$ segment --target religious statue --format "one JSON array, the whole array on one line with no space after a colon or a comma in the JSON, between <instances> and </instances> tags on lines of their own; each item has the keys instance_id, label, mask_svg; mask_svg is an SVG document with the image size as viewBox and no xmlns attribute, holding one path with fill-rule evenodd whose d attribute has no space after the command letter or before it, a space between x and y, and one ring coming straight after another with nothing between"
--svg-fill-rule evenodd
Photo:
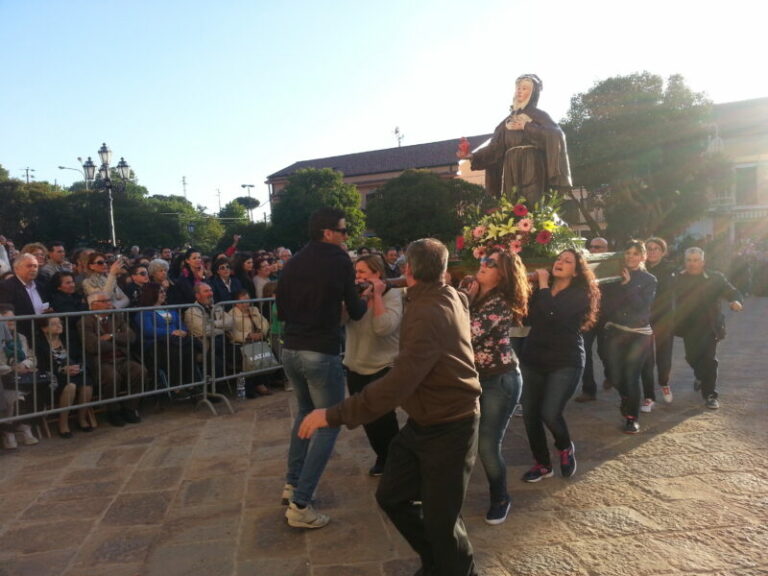
<instances>
[{"instance_id":1,"label":"religious statue","mask_svg":"<svg viewBox=\"0 0 768 576\"><path fill-rule=\"evenodd\" d=\"M550 188L560 191L569 190L572 185L564 133L547 113L537 108L542 82L535 74L526 74L517 78L514 101L510 109L510 114L497 127L489 144L473 153L469 152L467 145L461 142L456 156L470 160L472 170L485 170L485 184L488 192L497 197L502 195L514 202L523 197L530 206L539 201Z\"/></svg>"}]
</instances>

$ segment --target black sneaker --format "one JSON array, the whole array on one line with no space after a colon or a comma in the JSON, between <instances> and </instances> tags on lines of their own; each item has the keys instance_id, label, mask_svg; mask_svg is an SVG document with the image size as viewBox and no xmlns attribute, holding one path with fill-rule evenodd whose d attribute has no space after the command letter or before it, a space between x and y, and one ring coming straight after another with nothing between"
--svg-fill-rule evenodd
<instances>
[{"instance_id":1,"label":"black sneaker","mask_svg":"<svg viewBox=\"0 0 768 576\"><path fill-rule=\"evenodd\" d=\"M560 451L561 473L564 478L568 478L574 475L577 467L575 456L575 447L572 442L570 448Z\"/></svg>"},{"instance_id":2,"label":"black sneaker","mask_svg":"<svg viewBox=\"0 0 768 576\"><path fill-rule=\"evenodd\" d=\"M526 482L531 483L537 482L544 478L548 478L553 477L554 473L552 468L537 463L535 466L534 466L523 475L522 480Z\"/></svg>"},{"instance_id":3,"label":"black sneaker","mask_svg":"<svg viewBox=\"0 0 768 576\"><path fill-rule=\"evenodd\" d=\"M384 463L377 460L374 465L370 468L368 472L369 476L374 477L382 477L384 470Z\"/></svg>"},{"instance_id":4,"label":"black sneaker","mask_svg":"<svg viewBox=\"0 0 768 576\"><path fill-rule=\"evenodd\" d=\"M485 520L488 525L497 525L501 524L506 520L510 507L510 502L508 498L507 500L492 504L487 512Z\"/></svg>"},{"instance_id":5,"label":"black sneaker","mask_svg":"<svg viewBox=\"0 0 768 576\"><path fill-rule=\"evenodd\" d=\"M627 418L623 430L624 434L637 434L640 430L639 424L635 419L631 418Z\"/></svg>"}]
</instances>

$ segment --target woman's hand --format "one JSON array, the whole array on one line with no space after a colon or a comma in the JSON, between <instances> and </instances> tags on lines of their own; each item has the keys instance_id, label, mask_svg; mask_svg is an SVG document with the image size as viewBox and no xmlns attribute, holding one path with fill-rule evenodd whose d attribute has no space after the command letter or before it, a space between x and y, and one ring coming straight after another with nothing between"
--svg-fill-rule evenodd
<instances>
[{"instance_id":1,"label":"woman's hand","mask_svg":"<svg viewBox=\"0 0 768 576\"><path fill-rule=\"evenodd\" d=\"M248 335L248 339L251 341L261 341L263 338L263 334L260 332L252 332Z\"/></svg>"},{"instance_id":2,"label":"woman's hand","mask_svg":"<svg viewBox=\"0 0 768 576\"><path fill-rule=\"evenodd\" d=\"M621 284L622 285L627 285L630 281L630 273L628 269L627 268L623 268L621 274L622 279Z\"/></svg>"},{"instance_id":3,"label":"woman's hand","mask_svg":"<svg viewBox=\"0 0 768 576\"><path fill-rule=\"evenodd\" d=\"M123 268L123 261L120 257L114 261L110 267L109 274L113 276L117 276Z\"/></svg>"},{"instance_id":4,"label":"woman's hand","mask_svg":"<svg viewBox=\"0 0 768 576\"><path fill-rule=\"evenodd\" d=\"M548 270L544 269L536 269L535 273L537 277L538 283L538 289L547 288L549 285L549 279L550 275Z\"/></svg>"},{"instance_id":5,"label":"woman's hand","mask_svg":"<svg viewBox=\"0 0 768 576\"><path fill-rule=\"evenodd\" d=\"M379 278L371 278L371 286L369 289L374 297L381 297L386 289L386 283Z\"/></svg>"},{"instance_id":6,"label":"woman's hand","mask_svg":"<svg viewBox=\"0 0 768 576\"><path fill-rule=\"evenodd\" d=\"M172 331L171 335L182 338L186 336L187 334L187 332L183 330L179 329L175 329L177 330Z\"/></svg>"},{"instance_id":7,"label":"woman's hand","mask_svg":"<svg viewBox=\"0 0 768 576\"><path fill-rule=\"evenodd\" d=\"M81 371L80 365L69 365L65 367L67 374L70 376L74 376L78 375Z\"/></svg>"}]
</instances>

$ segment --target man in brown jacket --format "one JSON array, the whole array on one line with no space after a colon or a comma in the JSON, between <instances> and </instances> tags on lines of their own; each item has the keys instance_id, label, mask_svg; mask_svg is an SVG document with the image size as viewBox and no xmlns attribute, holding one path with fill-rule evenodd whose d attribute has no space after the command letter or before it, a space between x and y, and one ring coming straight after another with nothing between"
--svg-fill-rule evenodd
<instances>
[{"instance_id":1,"label":"man in brown jacket","mask_svg":"<svg viewBox=\"0 0 768 576\"><path fill-rule=\"evenodd\" d=\"M370 384L361 392L330 408L314 410L303 421L299 430L299 437L308 438L320 427L345 425L352 428L374 420L399 405L410 415L408 421L391 443L385 470L376 494L378 503L420 557L423 566L417 574L466 576L476 574L472 549L460 513L476 454L480 387L471 346L469 311L466 297L441 281L447 266L448 249L436 239L423 239L412 243L407 249L405 274L408 288L400 338L400 351L392 369L382 378Z\"/></svg>"}]
</instances>

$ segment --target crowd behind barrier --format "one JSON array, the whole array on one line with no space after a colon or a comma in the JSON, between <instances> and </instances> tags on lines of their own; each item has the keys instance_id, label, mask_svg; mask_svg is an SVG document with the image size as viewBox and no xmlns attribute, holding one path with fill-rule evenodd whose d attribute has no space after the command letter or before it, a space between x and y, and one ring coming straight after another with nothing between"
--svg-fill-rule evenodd
<instances>
[{"instance_id":1,"label":"crowd behind barrier","mask_svg":"<svg viewBox=\"0 0 768 576\"><path fill-rule=\"evenodd\" d=\"M227 396L220 393L221 387L251 379L257 379L282 368L268 345L264 350L268 358L256 358L262 362L243 361L244 342L233 341L234 321L227 332L215 333L214 317L221 313L232 316L228 309L239 303L259 308L272 306L275 298L259 298L218 303L208 311L198 304L176 305L0 317L0 331L14 325L11 334L28 333L32 338L22 337L27 345L0 352L0 366L4 366L2 395L7 401L6 410L0 413L0 425L27 421L32 422L74 410L86 410L126 403L136 406L142 399L161 396L172 398L197 399L196 406L206 405L215 415L216 410L211 400L221 401L232 412ZM180 315L195 309L203 338L188 333L184 336L172 336L166 329L174 312ZM62 332L59 338L68 356L61 359L54 348L45 345L48 337L42 327L57 317L60 321ZM81 394L65 403L58 400L67 389L92 386L92 393L85 402ZM11 368L25 362L32 368L22 375Z\"/></svg>"}]
</instances>

